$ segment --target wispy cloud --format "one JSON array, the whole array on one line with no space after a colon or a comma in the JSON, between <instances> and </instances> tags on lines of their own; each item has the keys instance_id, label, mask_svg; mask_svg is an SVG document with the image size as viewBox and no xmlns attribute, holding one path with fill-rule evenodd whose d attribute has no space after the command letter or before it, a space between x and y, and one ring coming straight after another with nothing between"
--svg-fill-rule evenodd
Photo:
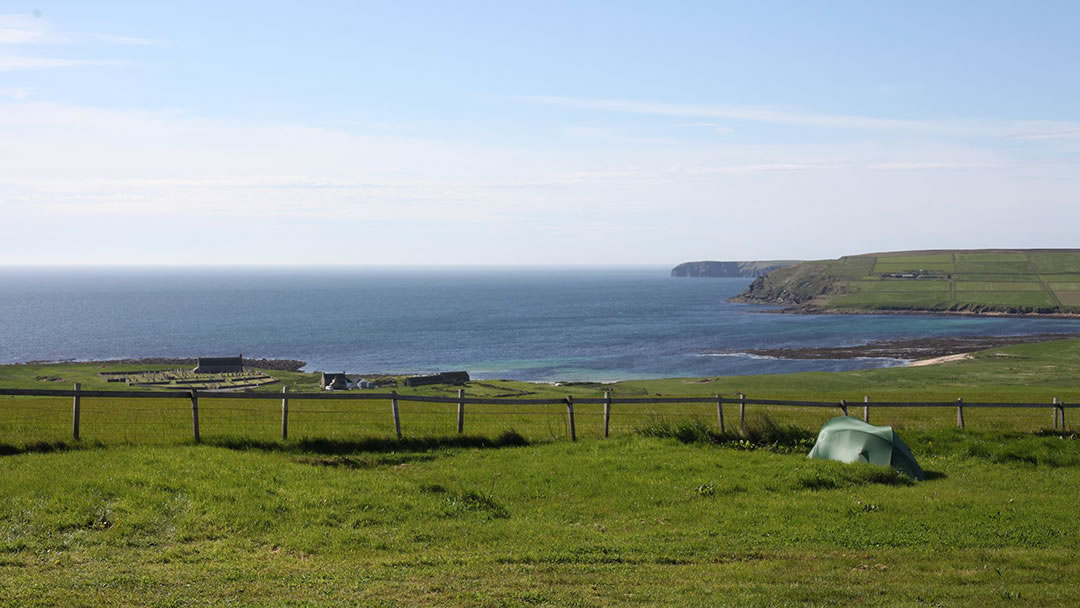
<instances>
[{"instance_id":1,"label":"wispy cloud","mask_svg":"<svg viewBox=\"0 0 1080 608\"><path fill-rule=\"evenodd\" d=\"M527 96L516 98L525 103L601 112L689 118L719 119L818 129L907 132L913 132L943 136L984 137L1006 137L1018 139L1040 139L1063 138L1054 134L1080 133L1080 123L1061 121L963 119L951 120L923 120L884 118L858 115L817 113L761 106L717 105L713 104L685 104L653 101L581 98L552 96Z\"/></svg>"},{"instance_id":2,"label":"wispy cloud","mask_svg":"<svg viewBox=\"0 0 1080 608\"><path fill-rule=\"evenodd\" d=\"M991 168L998 165L987 163L954 162L946 161L940 162L928 161L916 161L912 162L892 162L872 163L866 166L870 169L887 170L913 170L958 169L984 169Z\"/></svg>"},{"instance_id":3,"label":"wispy cloud","mask_svg":"<svg viewBox=\"0 0 1080 608\"><path fill-rule=\"evenodd\" d=\"M155 46L165 44L162 40L141 37L107 34L96 33L94 34L86 34L81 37L87 40L107 44L135 46Z\"/></svg>"},{"instance_id":4,"label":"wispy cloud","mask_svg":"<svg viewBox=\"0 0 1080 608\"><path fill-rule=\"evenodd\" d=\"M126 61L79 59L44 57L0 55L0 72L81 67L128 66L135 64Z\"/></svg>"},{"instance_id":5,"label":"wispy cloud","mask_svg":"<svg viewBox=\"0 0 1080 608\"><path fill-rule=\"evenodd\" d=\"M530 103L599 111L679 117L698 117L769 123L795 126L858 129L901 129L924 128L931 124L926 122L847 115L833 115L796 112L756 106L685 104L649 101L577 98L549 96L527 96L518 99Z\"/></svg>"},{"instance_id":6,"label":"wispy cloud","mask_svg":"<svg viewBox=\"0 0 1080 608\"><path fill-rule=\"evenodd\" d=\"M1080 127L1074 128L1066 128L1055 131L1036 133L1031 133L1017 136L1016 139L1037 141L1048 140L1067 140L1080 139Z\"/></svg>"},{"instance_id":7,"label":"wispy cloud","mask_svg":"<svg viewBox=\"0 0 1080 608\"><path fill-rule=\"evenodd\" d=\"M55 56L44 56L38 53L28 53L24 50L28 47L55 46L60 48L83 47L96 44L105 45L147 45L160 44L155 40L137 37L97 33L71 33L62 31L46 19L31 15L0 15L0 49L7 49L0 53L0 72L68 68L136 65L132 62Z\"/></svg>"},{"instance_id":8,"label":"wispy cloud","mask_svg":"<svg viewBox=\"0 0 1080 608\"><path fill-rule=\"evenodd\" d=\"M303 242L305 253L281 252L280 260L317 262L328 233L351 245L359 232L376 241L385 233L410 243L412 254L388 241L352 252L343 245L340 259L358 261L369 251L431 257L452 249L455 263L478 263L492 256L491 240L506 239L500 253L531 251L518 260L558 262L587 259L624 261L626 236L677 230L689 242L713 242L717 226L750 226L724 242L740 251L761 247L762 234L778 230L810 246L820 237L813 227L856 221L866 229L866 242L850 244L851 250L872 249L882 209L905 208L901 229L921 230L914 219L945 212L944 225L955 226L976 212L986 225L1016 226L1019 200L1039 214L1054 212L1072 226L1080 217L1072 204L1079 186L1072 166L1030 167L972 145L907 142L762 146L715 139L701 145L664 147L598 138L568 138L572 145L484 144L472 139L442 139L363 134L355 130L215 120L181 113L107 109L42 102L0 101L0 207L14 235L29 235L42 225L75 236L92 224L115 235L113 242L55 255L61 260L81 259L88 248L103 261L131 258L146 246L133 235L168 234L181 225L227 230L265 256L257 246L267 226L319 231ZM17 263L35 241L25 238L0 244L0 263ZM247 256L228 239L200 245L212 257ZM553 249L548 225L576 246ZM112 259L101 252L112 246L120 248ZM903 170L927 170L914 179Z\"/></svg>"},{"instance_id":9,"label":"wispy cloud","mask_svg":"<svg viewBox=\"0 0 1080 608\"><path fill-rule=\"evenodd\" d=\"M32 15L10 14L4 15L0 14L0 45L35 44L44 44L61 42L62 38L56 35L46 21Z\"/></svg>"}]
</instances>

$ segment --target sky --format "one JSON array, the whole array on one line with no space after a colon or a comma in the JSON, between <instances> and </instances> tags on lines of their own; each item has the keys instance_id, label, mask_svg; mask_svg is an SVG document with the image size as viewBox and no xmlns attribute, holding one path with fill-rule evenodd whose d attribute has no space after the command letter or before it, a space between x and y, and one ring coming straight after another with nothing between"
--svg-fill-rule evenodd
<instances>
[{"instance_id":1,"label":"sky","mask_svg":"<svg viewBox=\"0 0 1080 608\"><path fill-rule=\"evenodd\" d=\"M1080 247L1080 2L1061 2L529 2L64 2L0 2L0 265L612 265L671 265L690 260L815 259L878 251L939 248Z\"/></svg>"}]
</instances>

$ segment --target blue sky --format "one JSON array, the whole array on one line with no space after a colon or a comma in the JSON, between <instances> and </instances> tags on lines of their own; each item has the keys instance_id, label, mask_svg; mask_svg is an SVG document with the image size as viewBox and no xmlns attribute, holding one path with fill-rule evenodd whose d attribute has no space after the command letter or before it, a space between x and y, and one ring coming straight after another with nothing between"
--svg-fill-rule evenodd
<instances>
[{"instance_id":1,"label":"blue sky","mask_svg":"<svg viewBox=\"0 0 1080 608\"><path fill-rule=\"evenodd\" d=\"M1080 216L1080 3L932 2L776 2L204 3L0 2L0 207L8 227L0 244L0 264L672 264L691 259L821 258L872 251L944 247L1076 247Z\"/></svg>"}]
</instances>

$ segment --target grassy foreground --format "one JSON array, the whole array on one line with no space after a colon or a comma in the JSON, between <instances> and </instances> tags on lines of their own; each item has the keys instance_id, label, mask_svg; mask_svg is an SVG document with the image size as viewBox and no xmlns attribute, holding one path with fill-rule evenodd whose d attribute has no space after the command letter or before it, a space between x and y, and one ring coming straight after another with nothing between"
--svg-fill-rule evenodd
<instances>
[{"instance_id":1,"label":"grassy foreground","mask_svg":"<svg viewBox=\"0 0 1080 608\"><path fill-rule=\"evenodd\" d=\"M276 402L233 400L201 403L204 444L190 444L190 411L172 400L84 400L82 442L69 440L71 407L68 399L0 398L0 606L346 606L599 606L626 605L747 606L849 605L886 606L1073 606L1080 593L1080 528L1075 507L1080 480L1080 442L1073 433L1049 433L1050 410L971 410L966 433L954 428L955 411L872 410L872 421L896 425L931 479L916 484L888 469L806 460L815 428L836 411L750 407L746 434L715 432L715 407L626 406L613 412L613 439L601 440L599 409L578 408L579 442L566 441L565 408L469 408L465 436L453 435L454 409L402 404L403 441L393 439L387 403L335 406L330 402L292 403L290 440L280 441ZM971 360L930 367L825 374L639 381L608 385L549 386L510 382L476 382L467 387L470 394L594 395L606 388L618 395L731 393L810 399L932 399L1076 401L1080 398L1080 340L986 350ZM92 367L0 368L1 385L51 385L94 376ZM450 395L456 387L425 387L424 392ZM729 424L737 420L737 407L727 406Z\"/></svg>"},{"instance_id":2,"label":"grassy foreground","mask_svg":"<svg viewBox=\"0 0 1080 608\"><path fill-rule=\"evenodd\" d=\"M551 442L519 447L456 447L435 442L371 443L365 451L348 444L246 447L223 445L118 447L5 456L0 463L0 606L184 606L445 605L524 606L686 605L690 606L901 605L1073 605L1080 590L1080 531L1075 514L1076 487L1080 487L1080 443L1056 437L1020 437L940 431L907 438L932 479L918 484L876 467L806 460L803 448L779 445L771 449L633 435L607 441Z\"/></svg>"}]
</instances>

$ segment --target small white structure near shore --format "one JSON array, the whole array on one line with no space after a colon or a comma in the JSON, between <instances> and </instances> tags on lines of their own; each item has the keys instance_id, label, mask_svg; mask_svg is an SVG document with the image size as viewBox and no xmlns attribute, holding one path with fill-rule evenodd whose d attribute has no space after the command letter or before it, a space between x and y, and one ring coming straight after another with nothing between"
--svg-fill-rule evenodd
<instances>
[{"instance_id":1,"label":"small white structure near shore","mask_svg":"<svg viewBox=\"0 0 1080 608\"><path fill-rule=\"evenodd\" d=\"M344 373L327 373L323 372L321 376L320 386L325 390L341 390L368 389L372 387L371 383L366 379L354 376L351 377Z\"/></svg>"}]
</instances>

